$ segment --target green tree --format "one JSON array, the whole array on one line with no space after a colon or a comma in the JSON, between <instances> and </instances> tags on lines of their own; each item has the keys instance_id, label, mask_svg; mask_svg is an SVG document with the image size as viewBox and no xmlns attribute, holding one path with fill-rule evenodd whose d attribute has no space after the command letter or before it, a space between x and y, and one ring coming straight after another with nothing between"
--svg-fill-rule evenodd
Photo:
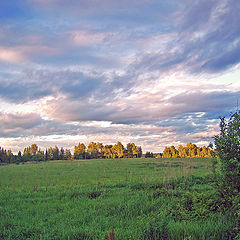
<instances>
[{"instance_id":1,"label":"green tree","mask_svg":"<svg viewBox=\"0 0 240 240\"><path fill-rule=\"evenodd\" d=\"M21 151L19 151L16 158L17 162L21 162L22 160L22 155Z\"/></svg>"},{"instance_id":2,"label":"green tree","mask_svg":"<svg viewBox=\"0 0 240 240\"><path fill-rule=\"evenodd\" d=\"M237 113L232 114L229 120L222 118L220 120L220 134L214 137L217 154L217 160L215 163L215 170L216 182L219 190L222 196L235 196L240 194L240 117L239 112L235 112Z\"/></svg>"},{"instance_id":3,"label":"green tree","mask_svg":"<svg viewBox=\"0 0 240 240\"><path fill-rule=\"evenodd\" d=\"M11 150L7 150L6 154L8 163L10 163L14 162L14 156Z\"/></svg>"},{"instance_id":4,"label":"green tree","mask_svg":"<svg viewBox=\"0 0 240 240\"><path fill-rule=\"evenodd\" d=\"M47 149L46 149L44 157L45 162L46 161L50 160L49 154Z\"/></svg>"},{"instance_id":5,"label":"green tree","mask_svg":"<svg viewBox=\"0 0 240 240\"><path fill-rule=\"evenodd\" d=\"M24 149L23 155L22 158L23 161L43 161L44 159L44 152L43 152L38 148L37 144L32 144L32 145Z\"/></svg>"},{"instance_id":6,"label":"green tree","mask_svg":"<svg viewBox=\"0 0 240 240\"><path fill-rule=\"evenodd\" d=\"M145 157L146 158L153 158L154 157L152 152L146 152Z\"/></svg>"},{"instance_id":7,"label":"green tree","mask_svg":"<svg viewBox=\"0 0 240 240\"><path fill-rule=\"evenodd\" d=\"M70 149L66 149L65 152L65 156L66 160L71 160L72 159L72 155Z\"/></svg>"},{"instance_id":8,"label":"green tree","mask_svg":"<svg viewBox=\"0 0 240 240\"><path fill-rule=\"evenodd\" d=\"M60 156L59 158L59 149L56 145L53 149L52 156L53 154L53 160L59 160Z\"/></svg>"},{"instance_id":9,"label":"green tree","mask_svg":"<svg viewBox=\"0 0 240 240\"><path fill-rule=\"evenodd\" d=\"M138 148L138 152L137 157L140 158L142 157L142 150L141 146L136 147Z\"/></svg>"},{"instance_id":10,"label":"green tree","mask_svg":"<svg viewBox=\"0 0 240 240\"><path fill-rule=\"evenodd\" d=\"M65 152L63 147L60 148L59 159L61 160L65 160Z\"/></svg>"}]
</instances>

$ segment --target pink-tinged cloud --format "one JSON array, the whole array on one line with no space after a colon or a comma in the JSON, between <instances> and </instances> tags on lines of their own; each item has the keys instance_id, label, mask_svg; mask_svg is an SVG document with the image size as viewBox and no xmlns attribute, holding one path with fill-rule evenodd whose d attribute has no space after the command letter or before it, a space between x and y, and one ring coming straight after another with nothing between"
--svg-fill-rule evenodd
<instances>
[{"instance_id":1,"label":"pink-tinged cloud","mask_svg":"<svg viewBox=\"0 0 240 240\"><path fill-rule=\"evenodd\" d=\"M26 60L26 58L22 52L21 49L15 48L6 48L0 47L0 61L12 63L21 63L21 62Z\"/></svg>"},{"instance_id":2,"label":"pink-tinged cloud","mask_svg":"<svg viewBox=\"0 0 240 240\"><path fill-rule=\"evenodd\" d=\"M71 32L70 35L72 35L74 45L75 44L81 46L91 45L103 42L104 40L108 35L108 34L91 32L85 31L80 31L76 30Z\"/></svg>"},{"instance_id":3,"label":"pink-tinged cloud","mask_svg":"<svg viewBox=\"0 0 240 240\"><path fill-rule=\"evenodd\" d=\"M39 116L32 113L27 115L0 113L0 136L15 138L19 136L34 137L26 142L37 141L54 145L53 136L60 136L63 144L75 143L72 136L79 136L80 141L84 139L106 143L114 143L118 140L124 142L133 141L143 146L145 150L156 151L165 145L194 142L212 141L211 137L217 132L218 116L226 116L236 109L237 101L240 97L239 86L239 71L234 81L230 77L221 79L227 72L239 70L240 53L240 4L236 4L236 0L217 1L211 0L200 0L190 4L190 0L182 1L134 0L130 1L94 0L81 1L77 0L24 0L20 1L1 1L0 5L3 10L0 19L1 28L0 41L0 98L13 107L20 103L24 105L34 101L39 108ZM0 109L7 109L7 104Z\"/></svg>"},{"instance_id":4,"label":"pink-tinged cloud","mask_svg":"<svg viewBox=\"0 0 240 240\"><path fill-rule=\"evenodd\" d=\"M10 113L0 112L0 120L1 128L7 130L18 128L27 129L31 128L41 123L41 118L38 114L32 113L16 113L12 114Z\"/></svg>"},{"instance_id":5,"label":"pink-tinged cloud","mask_svg":"<svg viewBox=\"0 0 240 240\"><path fill-rule=\"evenodd\" d=\"M53 47L51 47L44 45L33 45L31 46L22 46L20 47L21 51L31 59L34 61L34 58L44 57L48 57L57 56L62 52L62 49Z\"/></svg>"}]
</instances>

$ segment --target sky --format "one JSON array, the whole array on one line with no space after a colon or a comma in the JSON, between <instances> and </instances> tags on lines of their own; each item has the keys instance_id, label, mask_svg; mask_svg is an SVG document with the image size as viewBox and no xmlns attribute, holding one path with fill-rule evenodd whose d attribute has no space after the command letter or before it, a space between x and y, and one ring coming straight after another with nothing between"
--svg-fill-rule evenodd
<instances>
[{"instance_id":1,"label":"sky","mask_svg":"<svg viewBox=\"0 0 240 240\"><path fill-rule=\"evenodd\" d=\"M120 140L125 146L129 141L141 146L144 151L162 152L165 146L184 144L191 141L199 146L208 145L219 131L219 117L228 115L237 110L240 100L240 0L234 0L137 0L67 0L9 0L0 2L0 146L16 152L34 143L43 149L54 145L71 149L80 142L87 144L92 141L113 144Z\"/></svg>"}]
</instances>

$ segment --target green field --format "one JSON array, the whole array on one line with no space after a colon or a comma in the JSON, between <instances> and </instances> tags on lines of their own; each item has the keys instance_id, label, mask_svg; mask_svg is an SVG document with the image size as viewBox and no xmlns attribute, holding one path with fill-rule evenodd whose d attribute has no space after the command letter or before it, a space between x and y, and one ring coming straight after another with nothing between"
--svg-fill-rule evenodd
<instances>
[{"instance_id":1,"label":"green field","mask_svg":"<svg viewBox=\"0 0 240 240\"><path fill-rule=\"evenodd\" d=\"M216 194L211 175L211 159L190 158L184 159L107 159L69 161L59 161L4 165L0 166L0 239L105 239L105 234L113 230L115 234L115 239L209 239L233 239L235 223L232 219L231 214L222 214L217 208L215 201Z\"/></svg>"}]
</instances>

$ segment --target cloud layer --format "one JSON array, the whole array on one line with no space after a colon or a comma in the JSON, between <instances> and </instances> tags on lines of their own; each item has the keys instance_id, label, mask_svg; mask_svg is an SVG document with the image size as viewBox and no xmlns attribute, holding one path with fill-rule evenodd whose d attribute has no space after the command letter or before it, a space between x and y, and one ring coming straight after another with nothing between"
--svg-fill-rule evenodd
<instances>
[{"instance_id":1,"label":"cloud layer","mask_svg":"<svg viewBox=\"0 0 240 240\"><path fill-rule=\"evenodd\" d=\"M24 0L18 3L6 2L0 3L0 8L4 10L0 18L1 27L0 34L0 99L2 103L0 109L0 133L1 145L13 147L17 151L24 144L29 144L35 141L44 147L55 139L60 145L67 146L83 141L87 143L93 140L108 143L133 141L142 146L144 150L161 151L165 145L185 143L191 141L200 144L207 144L217 132L218 118L235 110L240 96L240 54L240 17L239 13L240 5L237 0L212 1L206 0L193 1L185 0L180 2L175 0L167 1L146 0L142 1L80 1L72 0L67 2L62 0L47 1L43 0ZM14 147L15 139L23 143Z\"/></svg>"}]
</instances>

